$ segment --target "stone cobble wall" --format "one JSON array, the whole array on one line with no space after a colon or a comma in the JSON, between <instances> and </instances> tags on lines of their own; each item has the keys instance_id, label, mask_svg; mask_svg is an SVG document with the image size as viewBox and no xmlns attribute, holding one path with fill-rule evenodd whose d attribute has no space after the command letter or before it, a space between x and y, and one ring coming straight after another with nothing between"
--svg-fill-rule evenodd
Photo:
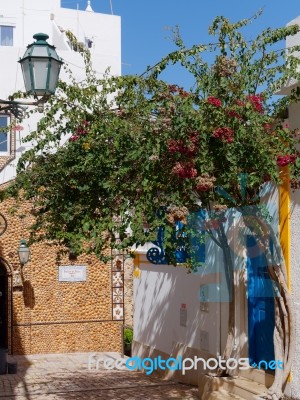
<instances>
[{"instance_id":1,"label":"stone cobble wall","mask_svg":"<svg viewBox=\"0 0 300 400\"><path fill-rule=\"evenodd\" d=\"M121 336L120 321L112 321L111 265L102 263L94 256L88 255L79 256L77 260L71 262L66 254L58 261L57 255L59 247L50 243L36 243L30 246L31 256L31 261L23 267L23 288L14 285L12 296L12 350L14 354L54 353L61 352L110 351L121 351ZM17 252L21 239L29 239L28 227L33 223L30 203L22 202L21 207L16 208L14 200L10 199L0 203L0 213L6 217L8 225L7 229L0 239L0 255L7 263L13 276L12 281L20 268ZM59 265L85 265L87 270L87 277L85 282L60 282L58 278L59 270Z\"/></svg>"},{"instance_id":2,"label":"stone cobble wall","mask_svg":"<svg viewBox=\"0 0 300 400\"><path fill-rule=\"evenodd\" d=\"M19 326L13 328L13 338L14 354L45 354L50 353L91 352L95 351L100 352L121 351L121 344L120 327L119 322L81 323L45 325Z\"/></svg>"}]
</instances>

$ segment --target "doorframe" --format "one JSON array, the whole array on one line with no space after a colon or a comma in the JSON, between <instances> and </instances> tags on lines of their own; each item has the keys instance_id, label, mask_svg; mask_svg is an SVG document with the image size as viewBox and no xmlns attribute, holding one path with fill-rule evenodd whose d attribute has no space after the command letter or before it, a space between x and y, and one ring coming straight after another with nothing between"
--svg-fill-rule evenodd
<instances>
[{"instance_id":1,"label":"doorframe","mask_svg":"<svg viewBox=\"0 0 300 400\"><path fill-rule=\"evenodd\" d=\"M7 300L7 342L8 352L9 354L13 354L13 324L12 326L13 318L13 309L12 305L13 299L13 289L12 291L13 283L13 272L12 268L8 263L3 257L0 257L0 262L5 269L6 269L7 285L6 302Z\"/></svg>"}]
</instances>

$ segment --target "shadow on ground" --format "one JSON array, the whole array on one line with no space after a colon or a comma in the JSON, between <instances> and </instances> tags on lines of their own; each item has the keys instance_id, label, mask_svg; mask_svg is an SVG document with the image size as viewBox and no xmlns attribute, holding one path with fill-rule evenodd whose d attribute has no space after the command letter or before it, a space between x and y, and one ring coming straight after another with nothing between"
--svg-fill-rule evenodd
<instances>
[{"instance_id":1,"label":"shadow on ground","mask_svg":"<svg viewBox=\"0 0 300 400\"><path fill-rule=\"evenodd\" d=\"M94 353L75 353L59 355L55 354L45 355L12 356L18 363L19 367L17 375L0 375L0 383L4 389L0 394L0 399L34 400L39 399L59 400L104 399L128 399L132 400L143 399L197 399L198 390L194 387L178 384L151 376L147 376L141 372L125 370L106 370L100 362L98 370L95 362L89 364L89 357ZM110 357L115 359L120 357L117 353L104 353L94 354L94 359Z\"/></svg>"}]
</instances>

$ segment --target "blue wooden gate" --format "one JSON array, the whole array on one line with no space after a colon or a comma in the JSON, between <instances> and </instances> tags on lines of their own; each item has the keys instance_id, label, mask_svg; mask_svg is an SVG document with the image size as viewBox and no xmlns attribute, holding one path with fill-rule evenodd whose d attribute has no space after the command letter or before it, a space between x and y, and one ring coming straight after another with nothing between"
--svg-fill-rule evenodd
<instances>
[{"instance_id":1,"label":"blue wooden gate","mask_svg":"<svg viewBox=\"0 0 300 400\"><path fill-rule=\"evenodd\" d=\"M250 365L258 365L260 361L264 360L267 362L274 360L274 344L273 340L274 324L274 295L272 287L272 282L269 277L267 270L267 265L265 255L260 253L257 246L255 238L249 235L247 238L247 247L248 255L247 260L248 282L248 323L249 345L249 359Z\"/></svg>"}]
</instances>

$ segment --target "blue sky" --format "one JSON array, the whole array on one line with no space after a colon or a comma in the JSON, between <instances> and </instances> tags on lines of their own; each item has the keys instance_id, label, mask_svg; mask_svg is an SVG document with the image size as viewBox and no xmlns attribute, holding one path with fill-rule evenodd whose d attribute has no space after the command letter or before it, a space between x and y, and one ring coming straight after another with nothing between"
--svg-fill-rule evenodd
<instances>
[{"instance_id":1,"label":"blue sky","mask_svg":"<svg viewBox=\"0 0 300 400\"><path fill-rule=\"evenodd\" d=\"M111 13L110 2L112 2L114 14L122 16L122 66L123 74L141 74L148 65L154 65L162 57L175 49L175 46L170 39L171 33L170 28L179 26L183 39L189 46L200 43L207 43L211 40L207 33L208 27L216 15L223 15L234 21L250 17L261 8L264 7L264 14L249 27L247 34L249 38L253 37L263 29L267 27L280 27L300 15L300 6L298 0L287 0L283 1L275 0L176 0L90 0L94 11L106 13ZM189 80L179 67L167 72L164 78L171 82L178 83L188 87ZM78 3L80 9L86 9L87 0L62 0L62 7L76 8Z\"/></svg>"}]
</instances>

